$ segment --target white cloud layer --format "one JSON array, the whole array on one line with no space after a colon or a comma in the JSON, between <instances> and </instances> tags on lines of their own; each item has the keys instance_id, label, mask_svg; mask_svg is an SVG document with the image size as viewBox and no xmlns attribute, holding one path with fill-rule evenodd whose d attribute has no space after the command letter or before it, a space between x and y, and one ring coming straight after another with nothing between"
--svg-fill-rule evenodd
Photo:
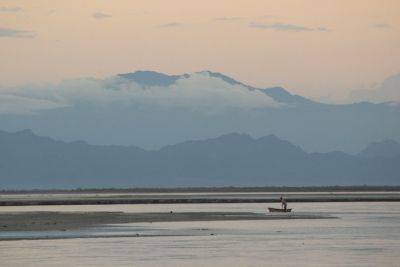
<instances>
[{"instance_id":1,"label":"white cloud layer","mask_svg":"<svg viewBox=\"0 0 400 267\"><path fill-rule=\"evenodd\" d=\"M43 99L37 99L28 97L18 96L14 95L0 94L0 114L7 114L26 115L30 115L34 114L34 111L39 110L53 109L63 107L62 103L57 103L52 101L48 101Z\"/></svg>"},{"instance_id":2,"label":"white cloud layer","mask_svg":"<svg viewBox=\"0 0 400 267\"><path fill-rule=\"evenodd\" d=\"M376 88L369 90L363 89L365 90L355 90L351 92L350 96L351 100L356 101L368 101L377 103L384 102L400 102L400 73L389 77L381 84Z\"/></svg>"},{"instance_id":3,"label":"white cloud layer","mask_svg":"<svg viewBox=\"0 0 400 267\"><path fill-rule=\"evenodd\" d=\"M228 108L249 109L272 107L281 107L280 103L276 102L270 97L257 90L252 91L241 85L232 85L218 78L212 77L206 72L192 74L187 78L178 79L174 84L167 87L161 86L142 86L134 82L126 80L117 76L102 80L88 78L84 79L67 80L54 85L30 85L13 88L4 88L0 90L0 113L23 114L31 114L36 111L78 105L80 104L101 107L113 105L137 105L156 106L166 108L183 108L208 113L219 112Z\"/></svg>"}]
</instances>

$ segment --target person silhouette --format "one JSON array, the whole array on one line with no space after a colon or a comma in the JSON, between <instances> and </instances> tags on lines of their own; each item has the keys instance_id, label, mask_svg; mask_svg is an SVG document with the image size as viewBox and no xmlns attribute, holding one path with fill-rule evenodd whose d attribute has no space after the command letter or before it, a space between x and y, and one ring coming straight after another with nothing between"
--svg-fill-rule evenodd
<instances>
[{"instance_id":1,"label":"person silhouette","mask_svg":"<svg viewBox=\"0 0 400 267\"><path fill-rule=\"evenodd\" d=\"M281 195L280 200L282 206L282 210L283 208L286 212L287 208L287 204L286 199L282 196Z\"/></svg>"}]
</instances>

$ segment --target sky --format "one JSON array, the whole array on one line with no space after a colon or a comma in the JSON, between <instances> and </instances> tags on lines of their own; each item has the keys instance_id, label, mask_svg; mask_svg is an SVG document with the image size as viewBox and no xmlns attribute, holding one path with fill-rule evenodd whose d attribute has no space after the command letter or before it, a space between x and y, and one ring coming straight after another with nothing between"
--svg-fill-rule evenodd
<instances>
[{"instance_id":1,"label":"sky","mask_svg":"<svg viewBox=\"0 0 400 267\"><path fill-rule=\"evenodd\" d=\"M108 0L86 1L20 0L0 1L0 87L18 86L29 83L46 83L81 77L91 77L102 78L119 73L132 72L136 70L152 70L170 74L190 73L203 70L218 71L245 83L259 87L283 86L294 93L326 101L341 101L354 90L373 88L390 76L400 73L400 1L396 0L322 0L318 1L308 0L230 0L204 0L200 1L180 0L112 1Z\"/></svg>"}]
</instances>

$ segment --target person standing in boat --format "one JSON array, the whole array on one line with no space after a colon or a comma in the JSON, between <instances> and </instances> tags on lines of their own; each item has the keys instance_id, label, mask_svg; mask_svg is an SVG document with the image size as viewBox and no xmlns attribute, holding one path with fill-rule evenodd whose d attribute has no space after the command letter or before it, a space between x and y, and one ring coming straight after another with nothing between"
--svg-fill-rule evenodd
<instances>
[{"instance_id":1,"label":"person standing in boat","mask_svg":"<svg viewBox=\"0 0 400 267\"><path fill-rule=\"evenodd\" d=\"M287 209L287 204L286 199L282 196L281 195L280 199L282 207L282 209L286 211Z\"/></svg>"}]
</instances>

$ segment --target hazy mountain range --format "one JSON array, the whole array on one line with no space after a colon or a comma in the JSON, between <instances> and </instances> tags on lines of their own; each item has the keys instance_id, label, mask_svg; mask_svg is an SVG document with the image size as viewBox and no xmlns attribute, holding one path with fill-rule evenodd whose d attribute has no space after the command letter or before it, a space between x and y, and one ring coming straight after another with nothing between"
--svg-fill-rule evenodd
<instances>
[{"instance_id":1,"label":"hazy mountain range","mask_svg":"<svg viewBox=\"0 0 400 267\"><path fill-rule=\"evenodd\" d=\"M400 181L400 145L392 140L372 144L356 155L351 155L341 152L317 153L308 153L299 147L272 135L255 139L248 135L234 133L199 141L189 141L150 151L131 146L102 146L90 145L81 141L69 143L35 135L31 130L26 130L13 133L0 131L0 189L44 188L111 187L154 186L248 186L293 185L398 185Z\"/></svg>"},{"instance_id":2,"label":"hazy mountain range","mask_svg":"<svg viewBox=\"0 0 400 267\"><path fill-rule=\"evenodd\" d=\"M400 142L400 106L397 102L373 103L364 102L344 105L323 104L291 93L281 87L257 88L242 83L222 74L208 71L179 75L170 75L149 71L139 71L132 73L120 74L104 79L79 79L64 81L57 84L39 85L29 85L12 88L1 88L0 93L0 130L17 131L28 128L39 134L66 141L84 140L91 144L106 145L136 145L148 149L157 149L167 145L194 139L205 139L233 132L245 132L256 138L272 134L298 145L308 152L326 152L338 150L348 153L356 153L372 142L389 139Z\"/></svg>"}]
</instances>

